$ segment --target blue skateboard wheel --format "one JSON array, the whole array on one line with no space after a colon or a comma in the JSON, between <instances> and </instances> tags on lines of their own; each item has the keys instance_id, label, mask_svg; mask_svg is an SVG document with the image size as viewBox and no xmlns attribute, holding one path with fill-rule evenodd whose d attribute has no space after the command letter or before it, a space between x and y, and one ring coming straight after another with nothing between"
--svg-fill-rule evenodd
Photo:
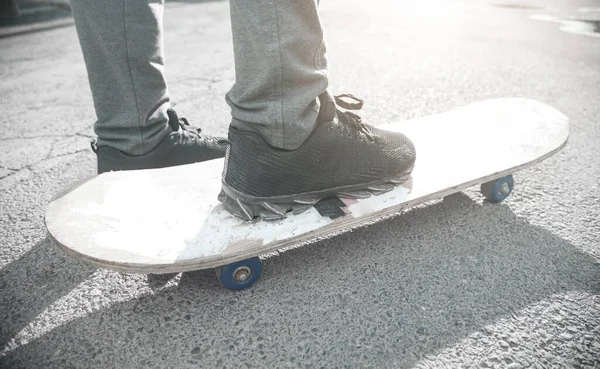
<instances>
[{"instance_id":1,"label":"blue skateboard wheel","mask_svg":"<svg viewBox=\"0 0 600 369\"><path fill-rule=\"evenodd\" d=\"M262 271L262 262L258 257L254 257L248 259L229 264L215 269L219 282L225 287L234 290L239 290L247 288L254 284L258 279Z\"/></svg>"},{"instance_id":2,"label":"blue skateboard wheel","mask_svg":"<svg viewBox=\"0 0 600 369\"><path fill-rule=\"evenodd\" d=\"M514 187L514 179L512 175L510 175L485 183L481 185L481 192L485 198L489 201L493 203L497 203L502 201L509 196L512 191Z\"/></svg>"}]
</instances>

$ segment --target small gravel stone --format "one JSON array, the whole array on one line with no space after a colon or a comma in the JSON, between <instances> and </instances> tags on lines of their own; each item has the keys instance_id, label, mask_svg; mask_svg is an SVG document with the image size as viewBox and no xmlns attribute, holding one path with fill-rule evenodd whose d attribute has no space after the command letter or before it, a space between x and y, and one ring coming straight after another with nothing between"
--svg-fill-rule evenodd
<instances>
[{"instance_id":1,"label":"small gravel stone","mask_svg":"<svg viewBox=\"0 0 600 369\"><path fill-rule=\"evenodd\" d=\"M570 340L574 337L570 334L565 332L559 335L560 338L564 340Z\"/></svg>"},{"instance_id":2,"label":"small gravel stone","mask_svg":"<svg viewBox=\"0 0 600 369\"><path fill-rule=\"evenodd\" d=\"M571 333L577 333L578 331L577 327L573 326L567 326L566 329L568 331Z\"/></svg>"}]
</instances>

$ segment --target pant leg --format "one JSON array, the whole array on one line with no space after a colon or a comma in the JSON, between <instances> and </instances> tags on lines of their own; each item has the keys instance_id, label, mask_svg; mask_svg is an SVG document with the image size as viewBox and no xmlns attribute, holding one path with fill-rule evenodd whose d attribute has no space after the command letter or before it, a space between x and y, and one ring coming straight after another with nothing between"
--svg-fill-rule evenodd
<instances>
[{"instance_id":1,"label":"pant leg","mask_svg":"<svg viewBox=\"0 0 600 369\"><path fill-rule=\"evenodd\" d=\"M168 133L168 128L166 111L169 105L169 95L164 76L163 30L162 25L164 0L71 0L71 5L86 66L97 118L94 128L98 138L98 145L108 145L133 155L143 154L151 150Z\"/></svg>"},{"instance_id":2,"label":"pant leg","mask_svg":"<svg viewBox=\"0 0 600 369\"><path fill-rule=\"evenodd\" d=\"M225 98L231 109L233 127L244 129L251 129L259 132L272 146L290 150L299 147L313 130L319 110L319 102L317 96L326 90L328 85L328 74L323 31L318 12L318 0L230 0L231 17L235 62L236 82Z\"/></svg>"}]
</instances>

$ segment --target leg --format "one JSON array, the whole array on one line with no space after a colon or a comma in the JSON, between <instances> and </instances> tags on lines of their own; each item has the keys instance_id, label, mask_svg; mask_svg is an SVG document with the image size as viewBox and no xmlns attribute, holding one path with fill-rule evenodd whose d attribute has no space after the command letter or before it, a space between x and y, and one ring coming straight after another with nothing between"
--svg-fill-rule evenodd
<instances>
[{"instance_id":1,"label":"leg","mask_svg":"<svg viewBox=\"0 0 600 369\"><path fill-rule=\"evenodd\" d=\"M414 145L401 133L383 131L365 124L359 116L335 107L356 110L362 108L362 101L349 95L332 98L326 91L328 80L323 33L317 10L317 0L230 0L236 69L236 83L227 96L233 118L229 133L230 146L223 173L222 191L219 198L225 208L234 215L249 220L258 217L268 220L283 219L289 211L298 212L305 210L322 199L330 196L363 197L392 190L395 184L403 183L408 177L415 161Z\"/></svg>"},{"instance_id":2,"label":"leg","mask_svg":"<svg viewBox=\"0 0 600 369\"><path fill-rule=\"evenodd\" d=\"M18 4L16 0L0 0L0 20L7 19L15 19L19 17L21 13Z\"/></svg>"},{"instance_id":3,"label":"leg","mask_svg":"<svg viewBox=\"0 0 600 369\"><path fill-rule=\"evenodd\" d=\"M328 76L322 25L318 16L318 0L231 0L230 4L235 58L236 80L235 84L226 97L232 113L232 126L244 129L253 129L262 135L272 146L289 150L298 148L313 130L319 109L318 95L324 92L328 85Z\"/></svg>"},{"instance_id":4,"label":"leg","mask_svg":"<svg viewBox=\"0 0 600 369\"><path fill-rule=\"evenodd\" d=\"M224 139L200 135L200 130L190 126L185 119L179 119L177 115L169 106L169 94L163 73L164 63L162 19L164 0L72 0L72 8L87 70L97 116L94 128L99 140L95 149L98 156L98 172L135 169L156 168L191 163L221 157L225 154L226 143Z\"/></svg>"},{"instance_id":5,"label":"leg","mask_svg":"<svg viewBox=\"0 0 600 369\"><path fill-rule=\"evenodd\" d=\"M86 65L97 117L94 129L98 137L98 145L108 145L132 155L144 154L156 146L168 131L167 114L169 99L167 87L163 74L164 62L162 32L163 0L72 0L72 10Z\"/></svg>"}]
</instances>

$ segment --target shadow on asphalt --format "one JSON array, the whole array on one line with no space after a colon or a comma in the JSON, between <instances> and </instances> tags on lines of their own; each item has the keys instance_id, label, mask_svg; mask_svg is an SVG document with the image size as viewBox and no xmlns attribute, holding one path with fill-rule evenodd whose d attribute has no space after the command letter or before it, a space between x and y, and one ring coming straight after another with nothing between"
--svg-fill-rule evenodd
<instances>
[{"instance_id":1,"label":"shadow on asphalt","mask_svg":"<svg viewBox=\"0 0 600 369\"><path fill-rule=\"evenodd\" d=\"M265 261L262 280L249 290L234 293L221 288L211 270L183 274L177 286L100 310L56 328L39 338L8 353L5 358L7 367L100 367L107 363L120 367L178 367L200 365L207 367L223 366L233 361L269 367L318 363L324 367L365 362L381 367L410 367L426 355L433 355L485 326L553 295L575 290L600 294L600 269L598 263L566 241L519 218L506 205L478 204L464 194L455 194L438 203L415 209L404 215L312 245L292 250ZM91 270L67 264L45 241L3 273L22 275L24 284L6 298L34 302L38 313L87 277ZM12 333L32 319L31 315L19 317ZM51 268L37 269L38 260L49 256ZM37 284L46 284L45 295L38 296ZM173 275L154 279L158 287Z\"/></svg>"},{"instance_id":2,"label":"shadow on asphalt","mask_svg":"<svg viewBox=\"0 0 600 369\"><path fill-rule=\"evenodd\" d=\"M69 257L56 248L47 236L18 259L0 270L0 319L3 323L0 327L0 347L4 348L10 339L23 329L41 313L57 300L66 295L89 277L95 269ZM18 281L19 285L15 285L14 281Z\"/></svg>"}]
</instances>

